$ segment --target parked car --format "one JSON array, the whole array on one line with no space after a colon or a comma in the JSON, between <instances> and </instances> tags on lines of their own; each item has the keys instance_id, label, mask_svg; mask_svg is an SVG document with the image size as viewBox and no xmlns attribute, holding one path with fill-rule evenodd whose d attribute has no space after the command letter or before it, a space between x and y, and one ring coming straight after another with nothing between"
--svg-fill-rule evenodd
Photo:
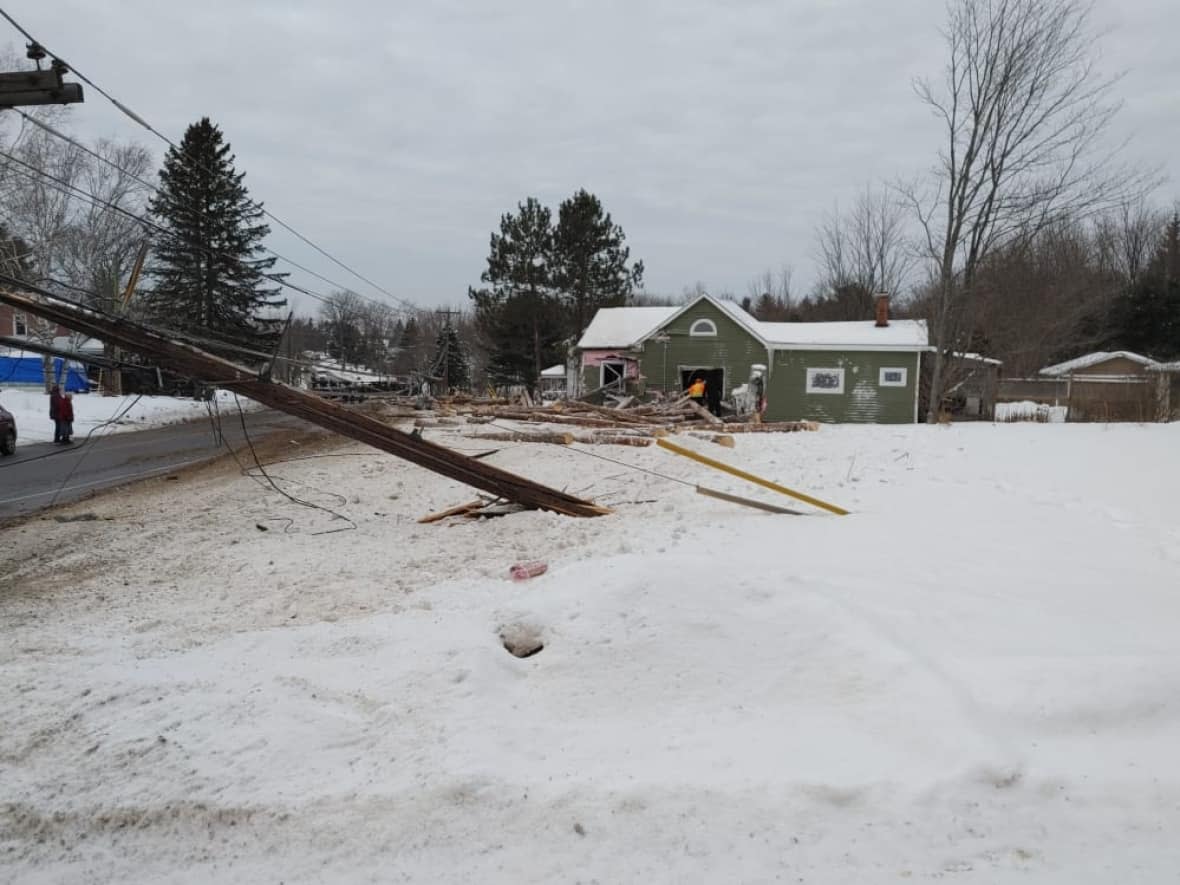
<instances>
[{"instance_id":1,"label":"parked car","mask_svg":"<svg viewBox=\"0 0 1180 885\"><path fill-rule=\"evenodd\" d=\"M6 456L11 455L15 452L17 436L16 424L14 416L0 405L0 455Z\"/></svg>"}]
</instances>

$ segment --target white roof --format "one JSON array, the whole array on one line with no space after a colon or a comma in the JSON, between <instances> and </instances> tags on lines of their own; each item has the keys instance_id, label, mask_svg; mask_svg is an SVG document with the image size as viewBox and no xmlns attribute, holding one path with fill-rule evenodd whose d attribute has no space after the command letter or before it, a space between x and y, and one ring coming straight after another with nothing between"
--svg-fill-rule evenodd
<instances>
[{"instance_id":1,"label":"white roof","mask_svg":"<svg viewBox=\"0 0 1180 885\"><path fill-rule=\"evenodd\" d=\"M619 307L599 309L576 346L581 349L605 349L630 347L658 328L681 309L676 307Z\"/></svg>"},{"instance_id":2,"label":"white roof","mask_svg":"<svg viewBox=\"0 0 1180 885\"><path fill-rule=\"evenodd\" d=\"M1109 352L1099 351L1041 369L1039 374L1049 376L1059 377L1115 359L1125 359L1147 367L1156 365L1154 360L1136 353L1125 351L1119 351Z\"/></svg>"},{"instance_id":3,"label":"white roof","mask_svg":"<svg viewBox=\"0 0 1180 885\"><path fill-rule=\"evenodd\" d=\"M311 368L311 373L314 377L325 378L338 382L344 383L361 384L370 383L380 380L382 376L362 369L354 370L345 370L336 360L327 360Z\"/></svg>"},{"instance_id":4,"label":"white roof","mask_svg":"<svg viewBox=\"0 0 1180 885\"><path fill-rule=\"evenodd\" d=\"M541 377L546 378L564 378L566 374L566 365L558 364L545 369L541 373Z\"/></svg>"},{"instance_id":5,"label":"white roof","mask_svg":"<svg viewBox=\"0 0 1180 885\"><path fill-rule=\"evenodd\" d=\"M845 322L809 322L779 323L755 322L763 338L772 345L781 346L881 347L891 349L918 349L928 346L928 334L925 320L891 320L887 326L877 327L873 320Z\"/></svg>"},{"instance_id":6,"label":"white roof","mask_svg":"<svg viewBox=\"0 0 1180 885\"><path fill-rule=\"evenodd\" d=\"M885 327L877 327L874 321L779 323L760 322L735 302L704 296L680 307L629 307L600 309L577 346L581 349L601 349L630 347L639 343L674 317L688 310L703 298L723 311L770 347L841 349L923 350L928 348L928 331L924 320L893 320Z\"/></svg>"}]
</instances>

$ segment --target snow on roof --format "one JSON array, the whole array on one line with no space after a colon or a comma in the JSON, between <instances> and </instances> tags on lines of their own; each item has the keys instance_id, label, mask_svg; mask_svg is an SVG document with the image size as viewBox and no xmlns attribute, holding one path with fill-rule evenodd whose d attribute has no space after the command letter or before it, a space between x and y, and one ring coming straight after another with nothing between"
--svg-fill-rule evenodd
<instances>
[{"instance_id":1,"label":"snow on roof","mask_svg":"<svg viewBox=\"0 0 1180 885\"><path fill-rule=\"evenodd\" d=\"M1157 363L1149 366L1147 370L1152 372L1175 373L1180 373L1180 361L1171 361L1173 362Z\"/></svg>"},{"instance_id":2,"label":"snow on roof","mask_svg":"<svg viewBox=\"0 0 1180 885\"><path fill-rule=\"evenodd\" d=\"M546 378L564 378L566 374L566 367L562 364L558 364L545 369L541 373L541 377Z\"/></svg>"},{"instance_id":3,"label":"snow on roof","mask_svg":"<svg viewBox=\"0 0 1180 885\"><path fill-rule=\"evenodd\" d=\"M870 348L917 350L928 347L928 335L925 320L894 320L885 327L877 327L874 321L770 323L758 321L735 302L702 296L771 346L789 347ZM580 349L629 348L654 332L672 318L698 302L694 301L681 307L629 307L600 309L576 346Z\"/></svg>"},{"instance_id":4,"label":"snow on roof","mask_svg":"<svg viewBox=\"0 0 1180 885\"><path fill-rule=\"evenodd\" d=\"M808 346L880 347L894 349L906 348L915 349L928 347L928 334L925 320L893 320L885 327L876 326L874 320L847 322L796 322L782 323L754 322L755 327L760 331L763 338L773 345Z\"/></svg>"},{"instance_id":5,"label":"snow on roof","mask_svg":"<svg viewBox=\"0 0 1180 885\"><path fill-rule=\"evenodd\" d=\"M325 379L341 383L360 384L371 383L381 380L381 375L363 369L353 370L344 369L336 360L329 360L314 367L311 374L314 378Z\"/></svg>"},{"instance_id":6,"label":"snow on roof","mask_svg":"<svg viewBox=\"0 0 1180 885\"><path fill-rule=\"evenodd\" d=\"M680 309L676 307L620 307L599 309L576 346L581 349L600 349L629 347L657 329Z\"/></svg>"},{"instance_id":7,"label":"snow on roof","mask_svg":"<svg viewBox=\"0 0 1180 885\"><path fill-rule=\"evenodd\" d=\"M1127 351L1118 351L1110 352L1098 351L1041 369L1038 374L1048 376L1059 377L1115 359L1125 359L1147 367L1156 365L1155 361L1139 354Z\"/></svg>"},{"instance_id":8,"label":"snow on roof","mask_svg":"<svg viewBox=\"0 0 1180 885\"><path fill-rule=\"evenodd\" d=\"M986 357L980 354L972 352L954 352L952 355L956 358L970 361L979 362L992 365L1003 366L1003 361L998 359Z\"/></svg>"}]
</instances>

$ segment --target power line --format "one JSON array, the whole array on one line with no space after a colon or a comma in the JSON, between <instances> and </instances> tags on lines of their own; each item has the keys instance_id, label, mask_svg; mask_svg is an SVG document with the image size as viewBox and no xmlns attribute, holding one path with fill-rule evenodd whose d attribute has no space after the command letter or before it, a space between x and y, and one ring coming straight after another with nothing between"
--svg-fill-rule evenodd
<instances>
[{"instance_id":1,"label":"power line","mask_svg":"<svg viewBox=\"0 0 1180 885\"><path fill-rule=\"evenodd\" d=\"M53 189L68 196L74 196L123 215L164 237L168 237L193 251L230 258L248 269L251 265L239 256L192 242L154 222L123 207L92 194L66 180L26 162L6 151L0 150L1 156L29 171L14 170L26 177L31 177L30 173L50 182ZM326 303L330 302L330 297L290 282L283 275L257 271L260 276L274 283Z\"/></svg>"},{"instance_id":2,"label":"power line","mask_svg":"<svg viewBox=\"0 0 1180 885\"><path fill-rule=\"evenodd\" d=\"M268 360L272 359L307 369L319 369L327 372L346 371L334 364L279 355L254 349L230 340L205 337L189 331L158 325L153 327L149 331L166 333L175 339L187 343L212 347L228 353ZM128 319L107 311L96 305L74 300L32 284L28 281L0 273L0 280L75 307L87 310L99 316L128 323ZM45 282L71 289L82 294L97 297L94 293L49 277ZM387 377L378 373L354 371L351 373L377 379ZM135 368L152 368L126 363L123 365ZM130 323L141 328L148 328L136 323Z\"/></svg>"},{"instance_id":3,"label":"power line","mask_svg":"<svg viewBox=\"0 0 1180 885\"><path fill-rule=\"evenodd\" d=\"M163 141L180 154L181 150L177 144L157 130L143 118L113 96L60 56L48 49L44 43L36 39L5 10L0 6L0 14L19 32L31 42L39 45L49 54L70 69L75 75L105 98L122 113L130 119ZM407 304L413 304L389 291L358 272L322 248L261 205L258 207L263 214L340 267L391 299Z\"/></svg>"},{"instance_id":4,"label":"power line","mask_svg":"<svg viewBox=\"0 0 1180 885\"><path fill-rule=\"evenodd\" d=\"M77 140L18 108L12 108L28 122L82 151L99 161L106 164L156 194L160 194L160 187L144 179ZM353 294L369 303L384 307L386 304L359 293L347 286L323 275L281 254L269 247L263 246L263 250L280 260L342 291ZM396 300L412 310L421 310L418 306L403 298L391 295ZM175 232L171 232L173 236L180 237Z\"/></svg>"}]
</instances>

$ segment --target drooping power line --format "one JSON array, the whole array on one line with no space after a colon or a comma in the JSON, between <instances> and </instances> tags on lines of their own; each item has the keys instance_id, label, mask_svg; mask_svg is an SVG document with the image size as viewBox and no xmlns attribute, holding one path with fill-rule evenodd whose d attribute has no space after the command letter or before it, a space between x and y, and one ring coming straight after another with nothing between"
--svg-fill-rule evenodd
<instances>
[{"instance_id":1,"label":"drooping power line","mask_svg":"<svg viewBox=\"0 0 1180 885\"><path fill-rule=\"evenodd\" d=\"M34 37L4 9L0 6L0 15L28 40L40 46L48 54L62 63L77 77L105 98L123 114L180 153L180 147L172 140L158 130L145 119L100 86L59 55L53 52L41 41ZM386 296L417 310L418 306L401 297L394 294L357 271L330 253L271 212L260 205L260 209L264 215L344 270Z\"/></svg>"}]
</instances>

